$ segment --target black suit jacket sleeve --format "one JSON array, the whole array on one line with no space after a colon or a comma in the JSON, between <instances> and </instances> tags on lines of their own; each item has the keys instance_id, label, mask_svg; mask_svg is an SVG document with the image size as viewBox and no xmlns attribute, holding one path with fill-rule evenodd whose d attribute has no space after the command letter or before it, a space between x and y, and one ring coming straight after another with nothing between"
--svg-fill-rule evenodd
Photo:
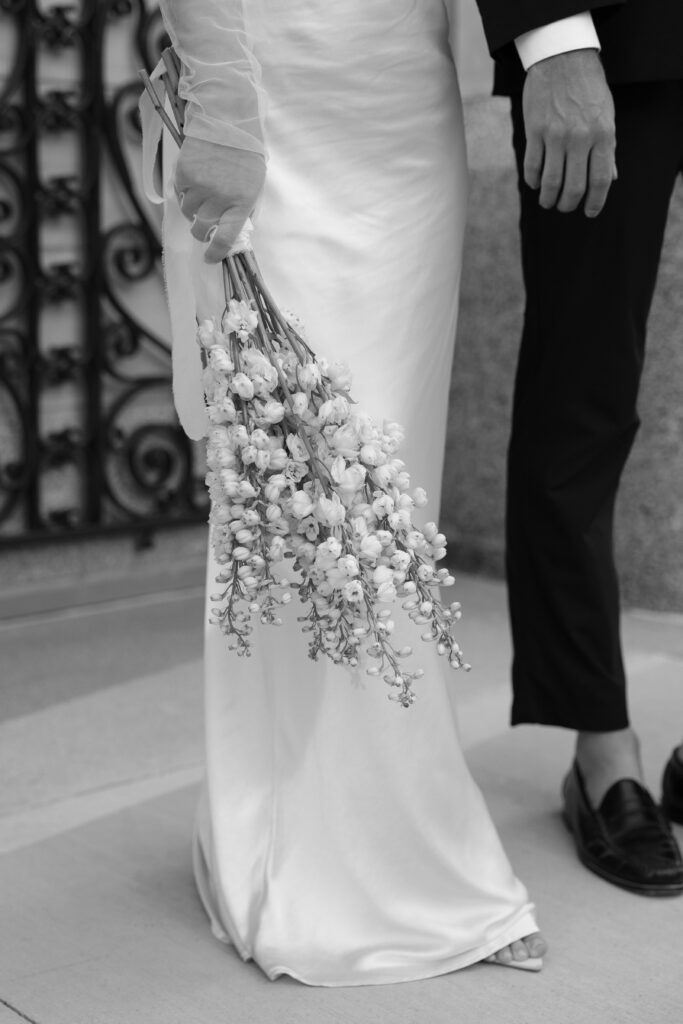
<instances>
[{"instance_id":1,"label":"black suit jacket sleeve","mask_svg":"<svg viewBox=\"0 0 683 1024\"><path fill-rule=\"evenodd\" d=\"M491 56L496 57L503 48L521 34L564 18L594 9L621 5L627 0L477 0Z\"/></svg>"}]
</instances>

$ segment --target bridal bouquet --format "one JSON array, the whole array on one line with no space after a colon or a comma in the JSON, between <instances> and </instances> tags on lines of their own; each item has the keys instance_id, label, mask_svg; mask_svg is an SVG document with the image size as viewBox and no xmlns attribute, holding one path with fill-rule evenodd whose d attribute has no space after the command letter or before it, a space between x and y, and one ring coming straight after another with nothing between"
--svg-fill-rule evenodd
<instances>
[{"instance_id":1,"label":"bridal bouquet","mask_svg":"<svg viewBox=\"0 0 683 1024\"><path fill-rule=\"evenodd\" d=\"M381 676L391 689L389 697L407 708L415 699L413 684L424 672L406 665L413 648L395 637L394 609L399 602L420 629L422 641L434 643L453 668L468 668L452 632L461 612L457 602L444 606L438 588L455 582L447 570L432 566L446 555L446 540L433 522L419 529L412 521L412 510L426 505L427 496L421 488L411 489L409 474L397 454L404 434L396 422L379 425L353 407L348 367L315 356L295 315L280 311L268 291L249 247L228 256L222 263L225 304L222 312L198 325L198 341L204 356L204 389L210 424L207 451L211 536L219 567L212 616L236 654L250 656L254 619L264 624L281 625L281 610L296 594L304 609L298 620L308 637L310 658L326 655L336 663L354 667L364 663L369 676ZM178 66L174 52L165 51L162 93L144 72L142 77L157 112L178 143L182 143L183 107L177 96Z\"/></svg>"}]
</instances>

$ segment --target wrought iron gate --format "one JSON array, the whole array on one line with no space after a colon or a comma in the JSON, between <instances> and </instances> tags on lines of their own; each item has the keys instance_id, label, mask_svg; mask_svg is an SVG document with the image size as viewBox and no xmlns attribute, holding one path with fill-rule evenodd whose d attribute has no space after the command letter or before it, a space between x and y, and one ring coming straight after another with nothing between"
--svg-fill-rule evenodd
<instances>
[{"instance_id":1,"label":"wrought iron gate","mask_svg":"<svg viewBox=\"0 0 683 1024\"><path fill-rule=\"evenodd\" d=\"M159 528L206 518L201 456L177 426L170 395L170 355L162 296L158 226L138 187L137 66L153 67L165 38L158 12L140 0L83 0L72 5L47 6L34 0L0 0L0 544L132 530L144 536ZM71 246L53 239L71 237Z\"/></svg>"}]
</instances>

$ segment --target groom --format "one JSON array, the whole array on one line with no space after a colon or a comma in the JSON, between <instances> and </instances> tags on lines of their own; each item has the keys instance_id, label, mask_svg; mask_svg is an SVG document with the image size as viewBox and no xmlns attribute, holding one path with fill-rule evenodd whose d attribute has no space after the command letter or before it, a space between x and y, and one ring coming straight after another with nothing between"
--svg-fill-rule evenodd
<instances>
[{"instance_id":1,"label":"groom","mask_svg":"<svg viewBox=\"0 0 683 1024\"><path fill-rule=\"evenodd\" d=\"M496 60L496 93L511 96L514 145L520 178L522 257L527 301L515 393L508 471L507 568L513 642L513 722L563 726L577 732L576 759L564 785L564 813L584 865L624 889L651 896L683 894L683 863L668 822L644 786L638 740L629 723L619 628L619 595L612 549L613 512L620 476L638 428L636 401L644 354L646 330L671 193L683 161L683 0L477 0L491 51ZM683 746L673 752L664 774L662 807L670 819L683 823Z\"/></svg>"}]
</instances>

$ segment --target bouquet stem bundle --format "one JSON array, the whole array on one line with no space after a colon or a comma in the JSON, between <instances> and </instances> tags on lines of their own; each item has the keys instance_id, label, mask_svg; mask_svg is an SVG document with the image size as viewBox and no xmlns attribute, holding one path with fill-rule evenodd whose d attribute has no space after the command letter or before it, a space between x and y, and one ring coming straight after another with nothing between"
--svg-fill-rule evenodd
<instances>
[{"instance_id":1,"label":"bouquet stem bundle","mask_svg":"<svg viewBox=\"0 0 683 1024\"><path fill-rule=\"evenodd\" d=\"M355 667L364 662L368 675L381 676L390 688L389 697L407 708L416 699L412 683L424 673L406 666L413 648L395 644L392 608L398 601L453 668L468 668L452 632L461 614L458 602L443 606L438 588L455 582L447 570L432 565L446 554L446 541L433 522L419 529L412 523L412 510L427 503L421 488L410 490L410 478L397 454L403 435L398 423L380 425L353 409L348 367L315 357L295 316L281 311L268 291L251 249L227 255L222 264L225 305L219 316L198 325L198 340L204 356L204 388L210 423L207 454L213 548L220 570L212 615L231 648L244 657L251 654L254 617L264 624L280 625L282 609L296 592L306 611L298 619L308 636L310 657L328 656L337 664ZM184 108L177 91L181 68L175 53L166 50L163 56L162 93L143 71L144 84L160 117L177 143L182 145Z\"/></svg>"}]
</instances>

